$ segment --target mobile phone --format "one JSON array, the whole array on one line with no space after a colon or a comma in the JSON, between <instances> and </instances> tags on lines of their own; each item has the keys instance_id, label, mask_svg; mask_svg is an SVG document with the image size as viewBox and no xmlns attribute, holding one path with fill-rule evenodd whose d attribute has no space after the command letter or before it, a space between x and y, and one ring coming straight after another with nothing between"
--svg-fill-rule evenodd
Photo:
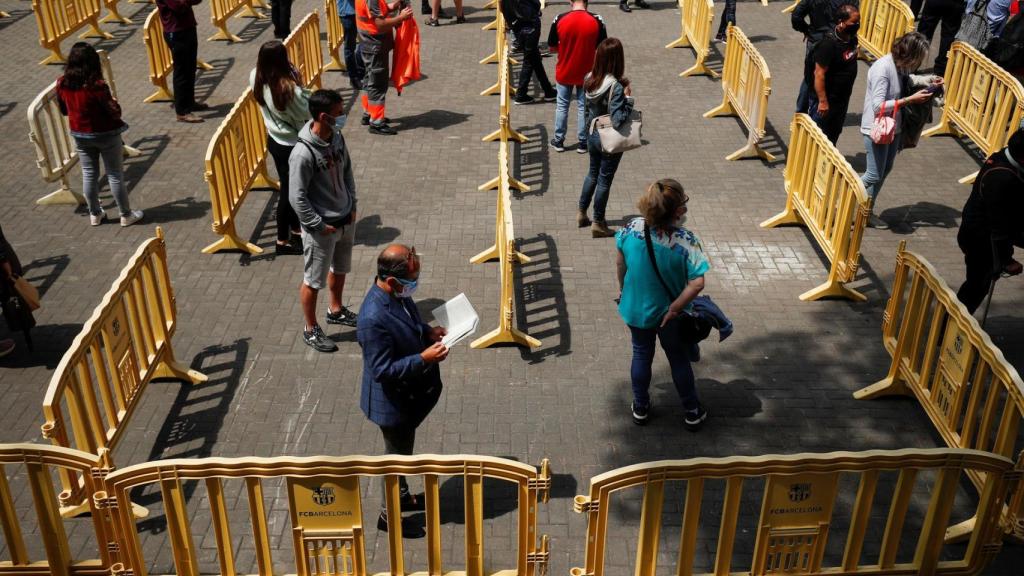
<instances>
[{"instance_id":1,"label":"mobile phone","mask_svg":"<svg viewBox=\"0 0 1024 576\"><path fill-rule=\"evenodd\" d=\"M943 91L943 85L939 84L932 84L925 89L929 94L941 96Z\"/></svg>"}]
</instances>

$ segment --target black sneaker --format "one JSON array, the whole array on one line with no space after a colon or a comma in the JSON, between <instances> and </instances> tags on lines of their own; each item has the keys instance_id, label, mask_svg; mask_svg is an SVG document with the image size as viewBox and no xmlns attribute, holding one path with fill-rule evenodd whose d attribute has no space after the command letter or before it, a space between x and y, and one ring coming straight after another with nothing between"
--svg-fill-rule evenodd
<instances>
[{"instance_id":1,"label":"black sneaker","mask_svg":"<svg viewBox=\"0 0 1024 576\"><path fill-rule=\"evenodd\" d=\"M326 315L326 320L328 324L338 324L351 327L356 327L358 315L343 305L340 310L336 312L328 311Z\"/></svg>"},{"instance_id":2,"label":"black sneaker","mask_svg":"<svg viewBox=\"0 0 1024 576\"><path fill-rule=\"evenodd\" d=\"M303 341L308 345L318 351L323 352L334 352L338 350L337 345L326 336L319 325L315 325L310 331L303 330Z\"/></svg>"},{"instance_id":3,"label":"black sneaker","mask_svg":"<svg viewBox=\"0 0 1024 576\"><path fill-rule=\"evenodd\" d=\"M637 8L644 9L650 9L650 5L644 0L635 0L634 4Z\"/></svg>"},{"instance_id":4,"label":"black sneaker","mask_svg":"<svg viewBox=\"0 0 1024 576\"><path fill-rule=\"evenodd\" d=\"M684 425L689 431L694 432L701 428L708 415L707 409L701 404L697 409L690 411L686 411L684 419Z\"/></svg>"},{"instance_id":5,"label":"black sneaker","mask_svg":"<svg viewBox=\"0 0 1024 576\"><path fill-rule=\"evenodd\" d=\"M402 512L423 511L425 510L425 499L423 493L413 494L408 492L401 495L400 502L400 507Z\"/></svg>"},{"instance_id":6,"label":"black sneaker","mask_svg":"<svg viewBox=\"0 0 1024 576\"><path fill-rule=\"evenodd\" d=\"M373 124L371 123L369 127L369 133L379 135L397 135L397 131L385 123L377 124Z\"/></svg>"},{"instance_id":7,"label":"black sneaker","mask_svg":"<svg viewBox=\"0 0 1024 576\"><path fill-rule=\"evenodd\" d=\"M285 244L279 244L275 243L275 250L277 255L300 255L304 253L301 244L297 245L290 242Z\"/></svg>"},{"instance_id":8,"label":"black sneaker","mask_svg":"<svg viewBox=\"0 0 1024 576\"><path fill-rule=\"evenodd\" d=\"M546 102L553 102L557 100L557 93L552 93L548 94L543 95L543 101Z\"/></svg>"},{"instance_id":9,"label":"black sneaker","mask_svg":"<svg viewBox=\"0 0 1024 576\"><path fill-rule=\"evenodd\" d=\"M441 25L440 24L439 20L431 18L427 18L425 22L425 25L431 27L438 27Z\"/></svg>"},{"instance_id":10,"label":"black sneaker","mask_svg":"<svg viewBox=\"0 0 1024 576\"><path fill-rule=\"evenodd\" d=\"M641 407L635 401L631 405L631 410L633 422L638 425L645 425L649 418L650 407Z\"/></svg>"},{"instance_id":11,"label":"black sneaker","mask_svg":"<svg viewBox=\"0 0 1024 576\"><path fill-rule=\"evenodd\" d=\"M559 142L552 138L549 143L550 147L554 150L558 152L564 152L565 150L563 142Z\"/></svg>"},{"instance_id":12,"label":"black sneaker","mask_svg":"<svg viewBox=\"0 0 1024 576\"><path fill-rule=\"evenodd\" d=\"M619 5L619 9L624 12L628 13L632 12L632 10L628 5L627 3L623 2L622 1Z\"/></svg>"},{"instance_id":13,"label":"black sneaker","mask_svg":"<svg viewBox=\"0 0 1024 576\"><path fill-rule=\"evenodd\" d=\"M535 103L536 100L531 96L527 96L524 98L514 98L512 102L516 105L527 105Z\"/></svg>"},{"instance_id":14,"label":"black sneaker","mask_svg":"<svg viewBox=\"0 0 1024 576\"><path fill-rule=\"evenodd\" d=\"M577 143L576 150L577 154L584 154L588 153L588 147L587 142L581 141Z\"/></svg>"},{"instance_id":15,"label":"black sneaker","mask_svg":"<svg viewBox=\"0 0 1024 576\"><path fill-rule=\"evenodd\" d=\"M369 114L363 113L361 120L361 124L364 126L370 126L370 118ZM386 116L383 120L383 124L390 124L391 119Z\"/></svg>"},{"instance_id":16,"label":"black sneaker","mask_svg":"<svg viewBox=\"0 0 1024 576\"><path fill-rule=\"evenodd\" d=\"M402 538L417 539L425 537L426 532L423 526L415 521L411 518L402 518L401 524ZM388 524L386 512L381 512L378 518L377 525L379 531L388 532Z\"/></svg>"}]
</instances>

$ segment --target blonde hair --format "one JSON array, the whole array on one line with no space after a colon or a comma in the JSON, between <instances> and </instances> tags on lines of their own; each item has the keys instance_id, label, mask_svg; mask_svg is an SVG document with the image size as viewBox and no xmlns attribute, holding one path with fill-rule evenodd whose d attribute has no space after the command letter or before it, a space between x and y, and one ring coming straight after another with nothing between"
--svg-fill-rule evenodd
<instances>
[{"instance_id":1,"label":"blonde hair","mask_svg":"<svg viewBox=\"0 0 1024 576\"><path fill-rule=\"evenodd\" d=\"M643 217L652 228L668 228L672 226L675 220L678 209L687 203L688 199L681 184L676 179L661 179L649 185L646 191L638 202L637 207Z\"/></svg>"}]
</instances>

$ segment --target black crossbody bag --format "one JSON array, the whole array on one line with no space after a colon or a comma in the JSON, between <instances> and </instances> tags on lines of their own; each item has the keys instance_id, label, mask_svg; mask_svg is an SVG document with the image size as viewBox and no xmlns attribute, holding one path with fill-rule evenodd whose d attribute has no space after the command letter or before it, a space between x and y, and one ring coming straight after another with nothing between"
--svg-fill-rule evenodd
<instances>
[{"instance_id":1,"label":"black crossbody bag","mask_svg":"<svg viewBox=\"0 0 1024 576\"><path fill-rule=\"evenodd\" d=\"M684 342L694 343L702 341L710 335L711 324L685 311L673 320ZM670 303L676 299L660 272L657 262L651 238L651 231L645 220L644 229L644 237L648 255L657 278L669 299Z\"/></svg>"}]
</instances>

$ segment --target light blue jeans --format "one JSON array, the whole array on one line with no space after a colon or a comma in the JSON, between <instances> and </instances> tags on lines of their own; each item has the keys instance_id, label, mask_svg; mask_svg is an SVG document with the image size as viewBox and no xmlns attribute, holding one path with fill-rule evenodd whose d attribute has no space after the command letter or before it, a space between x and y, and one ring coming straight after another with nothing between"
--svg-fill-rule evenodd
<instances>
[{"instance_id":1,"label":"light blue jeans","mask_svg":"<svg viewBox=\"0 0 1024 576\"><path fill-rule=\"evenodd\" d=\"M891 171L898 149L897 143L885 144L875 144L869 135L863 135L866 149L867 165L866 170L862 177L862 181L868 198L874 202L878 195L886 178Z\"/></svg>"},{"instance_id":2,"label":"light blue jeans","mask_svg":"<svg viewBox=\"0 0 1024 576\"><path fill-rule=\"evenodd\" d=\"M578 86L556 84L557 95L556 102L554 139L558 144L563 144L567 131L568 112L570 101L575 90L575 100L577 107L577 134L579 142L586 142L586 130L584 114L584 87Z\"/></svg>"},{"instance_id":3,"label":"light blue jeans","mask_svg":"<svg viewBox=\"0 0 1024 576\"><path fill-rule=\"evenodd\" d=\"M106 170L111 193L119 209L120 215L124 216L130 214L131 210L123 177L123 141L119 132L94 138L74 137L83 175L83 193L87 202L89 213L93 215L102 214L104 210L99 200L100 157Z\"/></svg>"}]
</instances>

